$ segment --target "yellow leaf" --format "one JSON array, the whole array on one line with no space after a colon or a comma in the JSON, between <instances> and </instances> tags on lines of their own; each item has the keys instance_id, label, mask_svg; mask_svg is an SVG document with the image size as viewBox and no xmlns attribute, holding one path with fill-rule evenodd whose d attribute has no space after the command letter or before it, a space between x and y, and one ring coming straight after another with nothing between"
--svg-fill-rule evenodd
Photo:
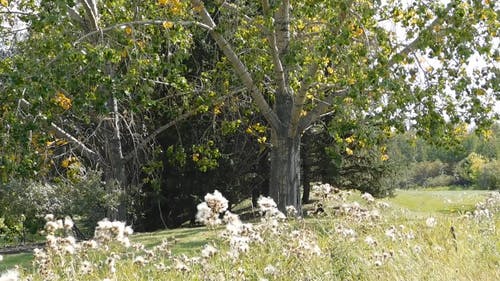
<instances>
[{"instance_id":1,"label":"yellow leaf","mask_svg":"<svg viewBox=\"0 0 500 281\"><path fill-rule=\"evenodd\" d=\"M198 153L194 153L192 156L193 163L194 162L198 162L199 160L199 154Z\"/></svg>"},{"instance_id":2,"label":"yellow leaf","mask_svg":"<svg viewBox=\"0 0 500 281\"><path fill-rule=\"evenodd\" d=\"M0 0L0 4L5 7L7 7L9 4L8 0Z\"/></svg>"},{"instance_id":3,"label":"yellow leaf","mask_svg":"<svg viewBox=\"0 0 500 281\"><path fill-rule=\"evenodd\" d=\"M128 35L132 34L132 28L129 26L128 25L125 29L125 33Z\"/></svg>"},{"instance_id":4,"label":"yellow leaf","mask_svg":"<svg viewBox=\"0 0 500 281\"><path fill-rule=\"evenodd\" d=\"M165 21L163 22L163 26L165 29L169 29L172 28L174 24L172 23L174 22L169 21Z\"/></svg>"},{"instance_id":5,"label":"yellow leaf","mask_svg":"<svg viewBox=\"0 0 500 281\"><path fill-rule=\"evenodd\" d=\"M64 95L65 94L61 92L57 92L54 99L54 102L62 108L66 110L70 109L72 105L72 100Z\"/></svg>"},{"instance_id":6,"label":"yellow leaf","mask_svg":"<svg viewBox=\"0 0 500 281\"><path fill-rule=\"evenodd\" d=\"M201 4L199 5L197 5L193 6L193 10L198 13L202 12L204 8L205 7Z\"/></svg>"},{"instance_id":7,"label":"yellow leaf","mask_svg":"<svg viewBox=\"0 0 500 281\"><path fill-rule=\"evenodd\" d=\"M349 155L353 155L353 150L351 150L351 149L347 147L346 149L346 153Z\"/></svg>"},{"instance_id":8,"label":"yellow leaf","mask_svg":"<svg viewBox=\"0 0 500 281\"><path fill-rule=\"evenodd\" d=\"M169 0L158 0L158 4L161 5L166 5L168 1Z\"/></svg>"}]
</instances>

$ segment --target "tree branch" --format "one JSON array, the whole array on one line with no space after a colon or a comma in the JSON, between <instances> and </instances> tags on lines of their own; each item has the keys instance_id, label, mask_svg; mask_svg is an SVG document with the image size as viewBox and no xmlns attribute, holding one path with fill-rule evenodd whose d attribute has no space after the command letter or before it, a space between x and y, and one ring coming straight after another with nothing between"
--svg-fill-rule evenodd
<instances>
[{"instance_id":1,"label":"tree branch","mask_svg":"<svg viewBox=\"0 0 500 281\"><path fill-rule=\"evenodd\" d=\"M268 31L269 33L267 37L270 47L272 55L273 62L276 82L278 87L278 91L281 93L286 93L286 82L285 75L282 62L280 58L280 51L277 44L276 32L274 31ZM271 10L270 12L269 0L262 0L263 11L264 17L270 16Z\"/></svg>"},{"instance_id":2,"label":"tree branch","mask_svg":"<svg viewBox=\"0 0 500 281\"><path fill-rule=\"evenodd\" d=\"M55 124L56 123L51 122L50 125L53 130L54 130L56 137L65 139L69 141L74 144L81 153L83 156L92 161L97 162L101 162L100 160L100 156L95 152L89 148L82 142L77 139L67 132Z\"/></svg>"},{"instance_id":3,"label":"tree branch","mask_svg":"<svg viewBox=\"0 0 500 281\"><path fill-rule=\"evenodd\" d=\"M77 45L85 39L96 34L101 33L107 32L115 29L128 26L141 25L163 25L165 22L165 20L141 20L139 21L135 21L120 23L98 30L95 30L86 34L73 43L73 45ZM193 25L201 27L208 30L212 29L211 27L202 23L193 21L173 21L173 23L185 26L189 25Z\"/></svg>"},{"instance_id":4,"label":"tree branch","mask_svg":"<svg viewBox=\"0 0 500 281\"><path fill-rule=\"evenodd\" d=\"M140 143L134 147L134 150L129 153L124 157L124 161L128 161L132 159L136 155L138 150L150 143L157 136L167 129L188 118L197 114L198 112L198 108L186 112L178 116L171 121L163 125L158 128L144 139ZM226 99L244 91L246 87L237 89L229 94L218 98L215 102L216 103L220 102Z\"/></svg>"},{"instance_id":5,"label":"tree branch","mask_svg":"<svg viewBox=\"0 0 500 281\"><path fill-rule=\"evenodd\" d=\"M247 68L223 36L218 32L214 30L216 25L212 18L200 0L192 0L192 3L202 20L204 24L210 27L209 33L231 63L237 74L249 91L256 104L265 118L274 129L282 129L283 125L281 121L269 105L260 91L255 84Z\"/></svg>"},{"instance_id":6,"label":"tree branch","mask_svg":"<svg viewBox=\"0 0 500 281\"><path fill-rule=\"evenodd\" d=\"M80 1L84 8L86 12L88 24L91 26L88 26L89 30L99 30L99 25L98 27L99 20L99 16L96 3L95 0L82 0Z\"/></svg>"},{"instance_id":7,"label":"tree branch","mask_svg":"<svg viewBox=\"0 0 500 281\"><path fill-rule=\"evenodd\" d=\"M99 162L100 162L100 158L99 154L98 154L89 148L82 142L77 139L69 133L55 124L55 123L51 122L50 125L51 129L53 129L55 133L56 137L65 139L74 144L81 152L85 157L92 161ZM26 99L22 98L19 101L19 105L22 105L26 107L32 106L31 105Z\"/></svg>"},{"instance_id":8,"label":"tree branch","mask_svg":"<svg viewBox=\"0 0 500 281\"><path fill-rule=\"evenodd\" d=\"M299 121L298 128L298 132L302 132L309 126L321 118L321 116L329 111L329 107L331 107L333 103L334 98L344 96L348 91L348 89L344 89L340 90L334 91L327 96L325 100L321 100L319 104L311 111Z\"/></svg>"},{"instance_id":9,"label":"tree branch","mask_svg":"<svg viewBox=\"0 0 500 281\"><path fill-rule=\"evenodd\" d=\"M318 63L313 63L309 68L308 72L302 81L301 85L294 100L294 103L292 109L291 118L290 135L294 135L298 133L299 126L298 125L300 120L300 116L303 109L305 103L307 90L311 88L313 78L317 71L319 66Z\"/></svg>"},{"instance_id":10,"label":"tree branch","mask_svg":"<svg viewBox=\"0 0 500 281\"><path fill-rule=\"evenodd\" d=\"M408 56L409 53L415 50L418 44L420 43L421 39L420 34L423 32L421 31L417 37L410 43L407 45L400 51L389 59L387 67L392 67L395 63L399 62L397 60L402 57ZM443 19L444 18L437 17L423 30L431 30L439 24ZM449 13L451 10L453 1L447 5L447 6L444 12L445 15Z\"/></svg>"}]
</instances>

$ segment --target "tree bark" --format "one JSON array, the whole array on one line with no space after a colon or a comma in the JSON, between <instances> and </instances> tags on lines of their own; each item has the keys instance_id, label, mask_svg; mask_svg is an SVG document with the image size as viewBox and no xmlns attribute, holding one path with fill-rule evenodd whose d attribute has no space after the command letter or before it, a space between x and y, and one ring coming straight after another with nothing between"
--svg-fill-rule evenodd
<instances>
[{"instance_id":1,"label":"tree bark","mask_svg":"<svg viewBox=\"0 0 500 281\"><path fill-rule=\"evenodd\" d=\"M287 206L293 206L297 209L299 216L301 213L300 188L300 134L294 137L290 137L286 134L273 132L272 137L271 163L270 180L270 195L277 203L279 209L284 212Z\"/></svg>"}]
</instances>

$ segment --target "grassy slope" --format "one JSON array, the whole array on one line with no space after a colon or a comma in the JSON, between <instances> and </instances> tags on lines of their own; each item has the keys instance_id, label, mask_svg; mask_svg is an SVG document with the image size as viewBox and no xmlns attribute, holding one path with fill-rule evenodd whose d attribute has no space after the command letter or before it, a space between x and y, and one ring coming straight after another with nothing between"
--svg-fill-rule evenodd
<instances>
[{"instance_id":1,"label":"grassy slope","mask_svg":"<svg viewBox=\"0 0 500 281\"><path fill-rule=\"evenodd\" d=\"M494 266L500 264L499 250L500 246L499 232L500 223L497 219L494 225L497 229L484 240L484 225L471 225L460 219L461 213L472 209L476 203L484 199L487 192L481 191L452 191L437 189L432 190L420 190L398 191L395 197L384 200L391 203L393 207L384 211L381 221L374 223L360 223L349 221L341 217L314 218L306 220L306 224L315 229L321 246L339 257L344 256L345 260L338 261L346 271L346 276L364 276L354 279L365 280L452 280L496 280L500 275L500 270ZM185 253L189 255L199 253L203 245L216 239L216 232L201 228L185 228L181 229L135 234L132 239L149 247L159 244L162 240L166 239L173 244L171 251L175 254ZM4 261L0 263L0 271L14 265L29 266L31 258L30 254L4 256ZM392 241L386 237L385 232L390 226L405 227L399 233L414 232L415 238L411 240ZM334 230L340 226L351 227L357 232L357 240L346 239L342 240ZM377 255L385 252L392 253L391 261L379 266L372 265ZM425 226L425 217L434 216L438 222L438 227L430 229ZM374 247L366 245L363 241L368 235L378 240L378 245ZM450 226L456 227L458 238L456 243L450 239ZM360 201L359 194L355 194L348 199ZM332 265L318 263L317 267ZM417 247L421 248L420 253L415 252ZM443 249L436 251L438 247Z\"/></svg>"},{"instance_id":2,"label":"grassy slope","mask_svg":"<svg viewBox=\"0 0 500 281\"><path fill-rule=\"evenodd\" d=\"M389 201L401 207L406 208L411 211L414 211L430 213L457 213L473 210L476 203L482 200L488 193L488 191L476 190L454 190L432 189L420 189L416 190L400 190L396 191L395 197L389 199Z\"/></svg>"}]
</instances>

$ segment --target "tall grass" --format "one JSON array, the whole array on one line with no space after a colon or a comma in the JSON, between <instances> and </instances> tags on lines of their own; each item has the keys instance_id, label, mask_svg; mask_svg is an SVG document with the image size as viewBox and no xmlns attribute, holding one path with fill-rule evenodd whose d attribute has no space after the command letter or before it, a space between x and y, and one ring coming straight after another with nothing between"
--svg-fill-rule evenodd
<instances>
[{"instance_id":1,"label":"tall grass","mask_svg":"<svg viewBox=\"0 0 500 281\"><path fill-rule=\"evenodd\" d=\"M37 253L34 267L20 270L20 280L266 280L464 280L500 280L500 193L480 193L483 203L473 207L463 203L470 212L439 212L452 201L459 202L459 195L455 193L440 198L432 204L435 212L426 211L427 207L407 209L403 207L411 199L395 197L389 201L374 200L369 195L317 187L317 198L321 198L310 211L311 215L306 219L291 217L285 219L268 201L261 220L251 225L242 222L226 214L225 225L136 235L130 244L122 226L110 226L107 238L98 240L94 246L74 245L73 249L69 248L64 231L59 229L59 237L41 253ZM217 219L219 212L224 213L224 202L218 205L217 217L210 213L212 202L206 205L205 218ZM434 194L429 198L434 199L438 197Z\"/></svg>"}]
</instances>

